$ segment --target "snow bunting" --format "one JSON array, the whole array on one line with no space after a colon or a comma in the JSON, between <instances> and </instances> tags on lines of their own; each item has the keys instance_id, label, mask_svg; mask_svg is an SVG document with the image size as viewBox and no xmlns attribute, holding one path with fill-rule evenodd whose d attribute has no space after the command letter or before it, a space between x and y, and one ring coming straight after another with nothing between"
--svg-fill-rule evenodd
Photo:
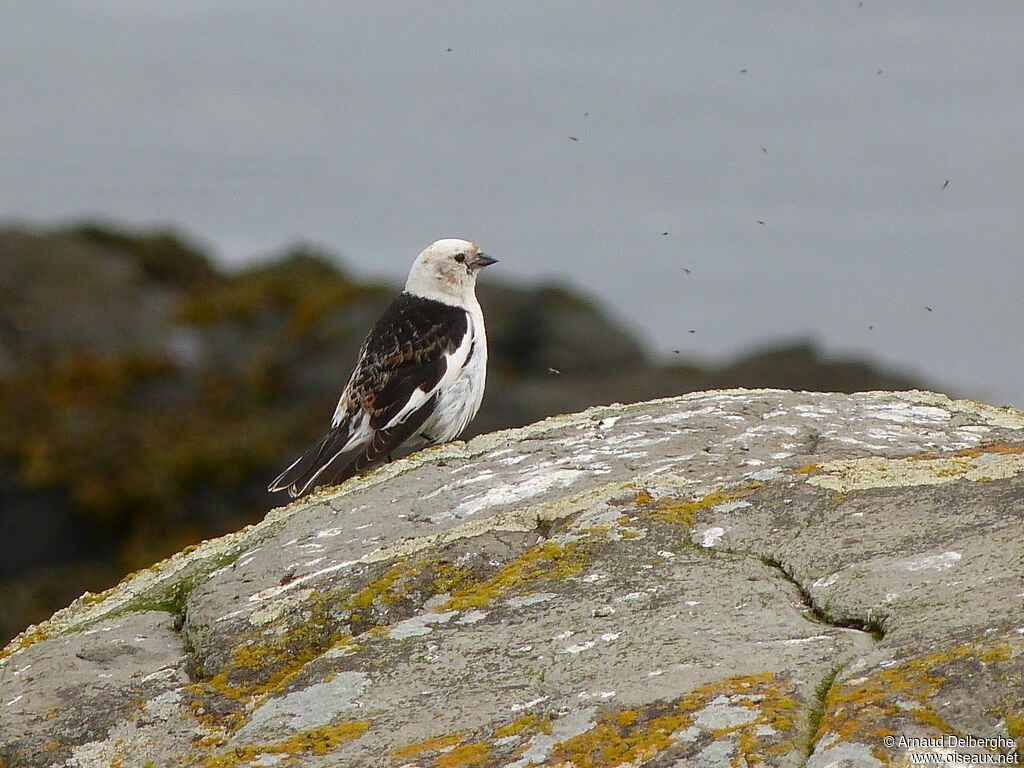
<instances>
[{"instance_id":1,"label":"snow bunting","mask_svg":"<svg viewBox=\"0 0 1024 768\"><path fill-rule=\"evenodd\" d=\"M317 485L340 483L381 463L402 444L418 439L429 445L455 440L477 413L484 394L487 354L484 318L474 290L479 270L497 261L470 242L458 239L442 239L425 248L415 260L404 289L376 323L360 349L356 366L341 396L328 431L268 486L270 491L286 490L295 498ZM353 451L355 456L340 458Z\"/></svg>"}]
</instances>

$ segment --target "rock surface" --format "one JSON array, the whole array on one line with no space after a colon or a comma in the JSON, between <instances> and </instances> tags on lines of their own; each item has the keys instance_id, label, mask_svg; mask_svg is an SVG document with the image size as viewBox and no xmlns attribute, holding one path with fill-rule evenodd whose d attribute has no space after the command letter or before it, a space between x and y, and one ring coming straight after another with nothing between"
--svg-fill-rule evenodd
<instances>
[{"instance_id":1,"label":"rock surface","mask_svg":"<svg viewBox=\"0 0 1024 768\"><path fill-rule=\"evenodd\" d=\"M0 516L0 644L88 590L98 591L114 584L122 574L161 559L189 545L256 522L277 501L266 493L266 485L322 432L367 331L400 288L358 280L341 268L339 258L304 246L271 255L241 271L225 272L199 247L172 231L131 232L95 226L39 231L0 229ZM608 402L634 402L699 390L744 386L843 391L920 388L920 380L849 359L830 359L809 343L765 349L715 367L684 362L685 343L669 364L652 359L641 343L603 310L571 290L552 285L516 286L501 283L501 270L479 285L489 336L488 396L465 438Z\"/></svg>"},{"instance_id":2,"label":"rock surface","mask_svg":"<svg viewBox=\"0 0 1024 768\"><path fill-rule=\"evenodd\" d=\"M1019 760L1024 727L1024 414L923 392L848 395L732 390L592 410L423 452L279 509L259 524L199 546L132 576L107 593L87 596L12 641L0 662L0 766L17 766L437 766L872 766L910 763L915 752L1000 753ZM991 741L951 748L953 737Z\"/></svg>"}]
</instances>

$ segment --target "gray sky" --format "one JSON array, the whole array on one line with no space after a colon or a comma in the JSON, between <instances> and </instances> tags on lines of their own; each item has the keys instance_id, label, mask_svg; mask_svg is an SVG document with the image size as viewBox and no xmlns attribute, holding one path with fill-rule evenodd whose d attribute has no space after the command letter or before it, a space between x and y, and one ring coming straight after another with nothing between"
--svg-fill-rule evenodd
<instances>
[{"instance_id":1,"label":"gray sky","mask_svg":"<svg viewBox=\"0 0 1024 768\"><path fill-rule=\"evenodd\" d=\"M1024 7L1017 2L601 2L297 2L181 0L160 5L126 0L38 0L6 9L0 53L0 218L45 223L93 215L131 224L171 223L196 236L228 263L241 264L295 240L312 240L340 253L358 274L403 277L417 250L440 236L472 238L503 262L493 272L521 282L560 278L595 296L660 352L719 359L767 342L812 335L834 354L855 353L917 373L941 387L1024 408L1024 252Z\"/></svg>"}]
</instances>

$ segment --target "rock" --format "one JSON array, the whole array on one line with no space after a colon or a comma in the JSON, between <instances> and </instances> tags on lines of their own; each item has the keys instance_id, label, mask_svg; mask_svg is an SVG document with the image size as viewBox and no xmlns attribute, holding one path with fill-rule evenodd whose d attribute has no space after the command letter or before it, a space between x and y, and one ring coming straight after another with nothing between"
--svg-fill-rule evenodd
<instances>
[{"instance_id":1,"label":"rock","mask_svg":"<svg viewBox=\"0 0 1024 768\"><path fill-rule=\"evenodd\" d=\"M85 225L53 230L0 229L0 469L0 643L87 589L98 591L113 583L112 575L149 564L192 543L236 529L259 518L274 501L265 491L268 481L321 434L367 331L399 288L356 280L339 267L338 257L301 246L233 272L220 270L202 250L174 231L129 231ZM490 341L487 397L465 436L524 425L553 414L575 412L598 403L639 401L697 390L740 386L769 386L846 391L919 387L922 383L865 365L825 359L808 343L761 352L721 368L655 362L634 337L602 309L562 287L504 285L490 279L480 285Z\"/></svg>"},{"instance_id":2,"label":"rock","mask_svg":"<svg viewBox=\"0 0 1024 768\"><path fill-rule=\"evenodd\" d=\"M799 339L768 348L757 349L712 371L710 375L709 387L762 387L804 389L815 391L853 392L871 389L894 390L914 388L915 384L910 376L901 373L885 371L866 361L853 358L828 358L811 339Z\"/></svg>"},{"instance_id":3,"label":"rock","mask_svg":"<svg viewBox=\"0 0 1024 768\"><path fill-rule=\"evenodd\" d=\"M733 390L600 408L421 452L271 512L262 523L184 551L98 595L89 594L18 637L0 655L0 766L429 766L799 765L872 766L909 762L916 752L1019 755L1024 731L1024 635L1020 607L1024 584L1024 414L919 391L852 395Z\"/></svg>"},{"instance_id":4,"label":"rock","mask_svg":"<svg viewBox=\"0 0 1024 768\"><path fill-rule=\"evenodd\" d=\"M500 376L539 375L546 379L552 369L569 376L580 375L587 377L602 375L617 376L623 369L648 366L647 354L638 341L629 335L592 302L563 287L514 288L491 282L482 282L478 289L481 305L487 308L489 350Z\"/></svg>"},{"instance_id":5,"label":"rock","mask_svg":"<svg viewBox=\"0 0 1024 768\"><path fill-rule=\"evenodd\" d=\"M6 351L2 374L7 374L29 361L45 356L88 350L120 355L160 352L167 342L169 327L166 315L171 296L163 285L147 281L145 272L138 263L118 251L111 251L96 243L65 233L54 233L45 237L18 230L0 230L0 294L5 298L0 304L0 344Z\"/></svg>"}]
</instances>

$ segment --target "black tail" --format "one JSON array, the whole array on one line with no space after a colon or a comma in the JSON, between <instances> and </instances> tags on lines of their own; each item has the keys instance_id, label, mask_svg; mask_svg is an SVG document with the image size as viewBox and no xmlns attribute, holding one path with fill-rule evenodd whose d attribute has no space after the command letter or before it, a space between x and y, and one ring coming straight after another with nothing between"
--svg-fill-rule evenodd
<instances>
[{"instance_id":1,"label":"black tail","mask_svg":"<svg viewBox=\"0 0 1024 768\"><path fill-rule=\"evenodd\" d=\"M308 491L318 479L324 483L338 484L356 475L367 471L388 460L390 453L412 438L433 412L437 402L438 396L434 395L404 420L390 428L377 430L371 434L369 440L354 446L349 445L351 430L350 422L345 422L329 431L269 485L268 490L272 492L287 489L292 497L300 496ZM353 450L360 448L354 457L344 465L339 459L346 449Z\"/></svg>"},{"instance_id":2,"label":"black tail","mask_svg":"<svg viewBox=\"0 0 1024 768\"><path fill-rule=\"evenodd\" d=\"M271 492L287 489L290 496L296 497L305 493L320 476L345 449L350 439L350 430L347 424L343 424L328 431L308 450L279 475L267 488Z\"/></svg>"}]
</instances>

